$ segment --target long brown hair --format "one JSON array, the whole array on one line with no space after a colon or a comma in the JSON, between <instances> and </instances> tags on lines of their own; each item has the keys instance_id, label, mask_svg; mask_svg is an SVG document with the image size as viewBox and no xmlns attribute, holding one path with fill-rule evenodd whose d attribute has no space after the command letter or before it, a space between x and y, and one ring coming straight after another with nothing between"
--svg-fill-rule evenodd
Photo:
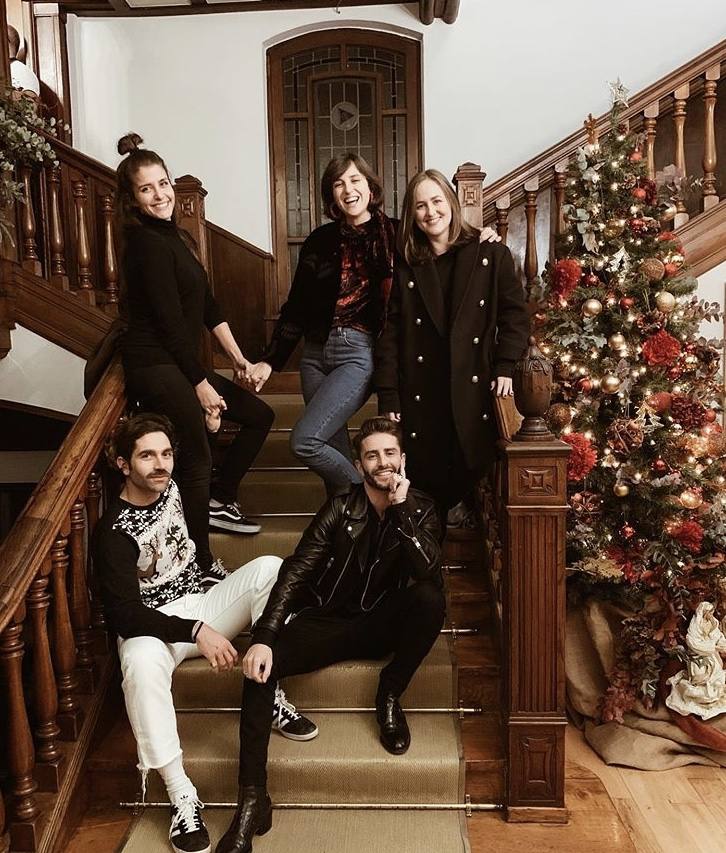
<instances>
[{"instance_id":1,"label":"long brown hair","mask_svg":"<svg viewBox=\"0 0 726 853\"><path fill-rule=\"evenodd\" d=\"M368 209L372 213L382 206L384 195L382 182L364 158L352 152L347 152L331 159L328 163L321 179L321 192L325 215L334 220L343 219L343 214L335 203L333 193L334 184L347 170L352 163L367 180L371 196Z\"/></svg>"},{"instance_id":2,"label":"long brown hair","mask_svg":"<svg viewBox=\"0 0 726 853\"><path fill-rule=\"evenodd\" d=\"M415 195L417 187L426 179L433 180L440 188L451 208L452 214L448 237L449 245L462 245L477 236L477 231L463 219L459 200L452 186L443 174L435 169L427 169L416 174L408 184L403 200L401 218L398 230L397 248L409 265L426 263L435 257L428 239L415 222Z\"/></svg>"}]
</instances>

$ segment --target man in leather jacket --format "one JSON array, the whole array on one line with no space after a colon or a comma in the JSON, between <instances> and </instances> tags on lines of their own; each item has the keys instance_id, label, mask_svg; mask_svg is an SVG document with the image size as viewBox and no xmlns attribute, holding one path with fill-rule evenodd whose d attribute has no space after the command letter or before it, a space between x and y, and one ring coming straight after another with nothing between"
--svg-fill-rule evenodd
<instances>
[{"instance_id":1,"label":"man in leather jacket","mask_svg":"<svg viewBox=\"0 0 726 853\"><path fill-rule=\"evenodd\" d=\"M266 789L266 768L275 686L279 678L312 671L343 660L381 658L393 653L392 659L381 671L376 699L376 711L382 746L395 755L407 751L411 735L398 700L436 639L444 619L445 605L441 577L440 526L433 499L411 488L406 476L399 425L381 416L367 420L354 440L357 467L365 481L344 494L329 499L304 533L293 555L284 560L264 611L252 628L252 642L242 664L245 677L240 724L240 766L238 808L215 853L250 853L254 835L269 831L272 822L271 802Z\"/></svg>"}]
</instances>

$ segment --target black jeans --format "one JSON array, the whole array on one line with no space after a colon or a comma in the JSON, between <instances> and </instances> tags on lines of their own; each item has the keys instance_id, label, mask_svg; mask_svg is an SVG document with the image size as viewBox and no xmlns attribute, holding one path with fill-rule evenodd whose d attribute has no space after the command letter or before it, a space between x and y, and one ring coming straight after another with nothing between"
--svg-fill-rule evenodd
<instances>
[{"instance_id":1,"label":"black jeans","mask_svg":"<svg viewBox=\"0 0 726 853\"><path fill-rule=\"evenodd\" d=\"M414 674L436 640L444 619L445 601L442 589L432 582L421 582L390 594L369 613L353 617L327 615L315 610L305 611L283 627L273 651L273 668L265 685L245 678L242 699L240 723L240 785L266 786L266 767L273 712L275 687L279 678L313 671L340 661L355 659L379 659L393 652L393 659L381 670L378 693L392 692L398 697L404 692Z\"/></svg>"},{"instance_id":2,"label":"black jeans","mask_svg":"<svg viewBox=\"0 0 726 853\"><path fill-rule=\"evenodd\" d=\"M137 368L126 373L129 401L138 400L145 410L165 415L170 419L176 431L179 449L175 464L175 478L179 485L185 517L190 537L196 544L198 564L207 569L212 560L209 544L209 503L212 460L209 435L206 429L204 414L193 386L176 365L168 364ZM240 481L257 455L272 425L274 413L264 401L219 374L211 373L207 378L228 406L224 418L240 424L239 431L226 452L221 468L219 481L215 486L213 497L224 503L235 502Z\"/></svg>"}]
</instances>

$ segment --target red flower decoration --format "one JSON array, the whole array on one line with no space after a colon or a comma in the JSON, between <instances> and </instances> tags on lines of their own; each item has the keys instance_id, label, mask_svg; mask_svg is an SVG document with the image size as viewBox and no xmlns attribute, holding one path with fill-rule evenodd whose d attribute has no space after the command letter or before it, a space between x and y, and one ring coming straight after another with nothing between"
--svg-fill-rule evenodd
<instances>
[{"instance_id":1,"label":"red flower decoration","mask_svg":"<svg viewBox=\"0 0 726 853\"><path fill-rule=\"evenodd\" d=\"M697 521L688 520L681 523L673 529L672 533L673 537L685 548L693 554L698 554L701 550L704 533L703 527Z\"/></svg>"},{"instance_id":2,"label":"red flower decoration","mask_svg":"<svg viewBox=\"0 0 726 853\"><path fill-rule=\"evenodd\" d=\"M582 276L582 269L580 263L573 259L567 258L555 262L552 280L552 289L555 294L563 299L567 299L571 293L575 290Z\"/></svg>"},{"instance_id":3,"label":"red flower decoration","mask_svg":"<svg viewBox=\"0 0 726 853\"><path fill-rule=\"evenodd\" d=\"M661 330L644 342L642 349L642 354L647 363L654 366L667 366L672 365L675 360L681 353L681 345L679 341L664 330Z\"/></svg>"},{"instance_id":4,"label":"red flower decoration","mask_svg":"<svg viewBox=\"0 0 726 853\"><path fill-rule=\"evenodd\" d=\"M605 550L606 556L613 560L619 567L627 580L631 583L635 582L639 577L638 567L636 563L641 556L639 550L630 548L626 549L616 546L612 546Z\"/></svg>"},{"instance_id":5,"label":"red flower decoration","mask_svg":"<svg viewBox=\"0 0 726 853\"><path fill-rule=\"evenodd\" d=\"M570 445L572 449L567 464L567 479L571 482L576 482L582 480L593 468L597 460L597 454L590 442L583 434L575 432L561 435L561 439Z\"/></svg>"}]
</instances>

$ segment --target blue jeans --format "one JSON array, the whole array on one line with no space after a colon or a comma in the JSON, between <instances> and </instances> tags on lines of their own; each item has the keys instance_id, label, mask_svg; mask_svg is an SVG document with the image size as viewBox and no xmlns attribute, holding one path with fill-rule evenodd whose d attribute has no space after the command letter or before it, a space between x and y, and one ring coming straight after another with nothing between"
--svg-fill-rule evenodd
<instances>
[{"instance_id":1,"label":"blue jeans","mask_svg":"<svg viewBox=\"0 0 726 853\"><path fill-rule=\"evenodd\" d=\"M293 429L291 437L291 447L294 455L323 478L330 493L344 490L352 483L360 483L362 479L351 461L350 444L347 429L347 420L361 408L368 398L373 368L373 340L371 335L355 329L337 327L332 329L324 345L306 341L300 365L302 391L306 406L302 416Z\"/></svg>"}]
</instances>

